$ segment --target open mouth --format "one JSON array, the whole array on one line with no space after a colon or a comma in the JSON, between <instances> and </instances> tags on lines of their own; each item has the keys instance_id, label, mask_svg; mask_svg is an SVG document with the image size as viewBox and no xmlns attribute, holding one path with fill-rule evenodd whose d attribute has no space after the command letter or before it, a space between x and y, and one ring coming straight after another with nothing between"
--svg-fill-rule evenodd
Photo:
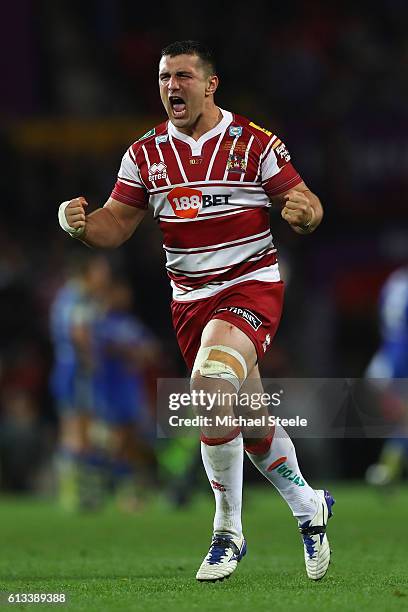
<instances>
[{"instance_id":1,"label":"open mouth","mask_svg":"<svg viewBox=\"0 0 408 612\"><path fill-rule=\"evenodd\" d=\"M173 114L175 118L183 118L186 113L186 104L184 100L180 97L176 96L170 96L170 98L169 99Z\"/></svg>"}]
</instances>

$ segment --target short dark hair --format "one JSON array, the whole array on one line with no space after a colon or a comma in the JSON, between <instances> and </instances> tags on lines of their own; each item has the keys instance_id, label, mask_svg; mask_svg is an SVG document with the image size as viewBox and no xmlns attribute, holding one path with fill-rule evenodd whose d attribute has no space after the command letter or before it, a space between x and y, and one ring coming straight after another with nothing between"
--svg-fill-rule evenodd
<instances>
[{"instance_id":1,"label":"short dark hair","mask_svg":"<svg viewBox=\"0 0 408 612\"><path fill-rule=\"evenodd\" d=\"M184 54L198 56L208 72L208 74L216 74L216 67L212 51L199 41L191 40L187 40L183 41L177 41L163 48L161 52L161 56L168 56L173 57Z\"/></svg>"}]
</instances>

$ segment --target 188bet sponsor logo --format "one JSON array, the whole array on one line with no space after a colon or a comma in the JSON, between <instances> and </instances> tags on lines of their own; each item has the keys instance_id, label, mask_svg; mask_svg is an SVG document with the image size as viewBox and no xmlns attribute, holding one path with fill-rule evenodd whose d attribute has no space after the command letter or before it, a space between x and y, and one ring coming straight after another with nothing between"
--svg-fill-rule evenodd
<instances>
[{"instance_id":1,"label":"188bet sponsor logo","mask_svg":"<svg viewBox=\"0 0 408 612\"><path fill-rule=\"evenodd\" d=\"M201 190L184 187L178 187L171 190L168 195L167 198L175 215L180 218L192 219L198 216L199 209L214 206L227 205L230 197L230 195L224 194L203 194Z\"/></svg>"}]
</instances>

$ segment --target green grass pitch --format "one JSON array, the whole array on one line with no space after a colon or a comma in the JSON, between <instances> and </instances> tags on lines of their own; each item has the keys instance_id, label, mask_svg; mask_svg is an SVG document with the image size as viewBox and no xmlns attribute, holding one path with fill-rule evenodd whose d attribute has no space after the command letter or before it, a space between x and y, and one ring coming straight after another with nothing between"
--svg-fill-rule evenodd
<instances>
[{"instance_id":1,"label":"green grass pitch","mask_svg":"<svg viewBox=\"0 0 408 612\"><path fill-rule=\"evenodd\" d=\"M347 487L340 485L330 487L337 501L329 531L333 555L329 573L321 582L313 583L305 577L300 536L283 500L265 482L265 487L245 490L244 526L248 544L248 554L228 581L213 584L197 583L194 576L209 543L213 507L211 494L199 496L190 508L176 512L157 499L140 515L120 515L112 508L97 515L67 516L52 505L42 502L0 498L1 543L0 548L0 590L11 592L67 592L69 603L58 608L88 611L139 610L147 612L253 610L257 612L306 610L313 611L408 610L408 531L407 524L408 490L404 489L387 499L364 486ZM33 605L8 606L3 609L43 609L57 606Z\"/></svg>"}]
</instances>

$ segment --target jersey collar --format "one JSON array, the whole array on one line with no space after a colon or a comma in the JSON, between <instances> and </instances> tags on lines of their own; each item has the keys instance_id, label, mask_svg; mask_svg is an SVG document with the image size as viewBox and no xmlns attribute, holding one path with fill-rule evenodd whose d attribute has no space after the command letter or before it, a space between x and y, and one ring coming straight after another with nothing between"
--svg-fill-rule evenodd
<instances>
[{"instance_id":1,"label":"jersey collar","mask_svg":"<svg viewBox=\"0 0 408 612\"><path fill-rule=\"evenodd\" d=\"M232 123L233 119L232 113L224 110L220 108L223 118L216 126L204 134L196 141L192 137L181 132L169 121L168 124L168 131L171 137L173 137L186 143L190 146L193 156L200 156L202 148L205 143L214 137L224 132L231 123Z\"/></svg>"}]
</instances>

